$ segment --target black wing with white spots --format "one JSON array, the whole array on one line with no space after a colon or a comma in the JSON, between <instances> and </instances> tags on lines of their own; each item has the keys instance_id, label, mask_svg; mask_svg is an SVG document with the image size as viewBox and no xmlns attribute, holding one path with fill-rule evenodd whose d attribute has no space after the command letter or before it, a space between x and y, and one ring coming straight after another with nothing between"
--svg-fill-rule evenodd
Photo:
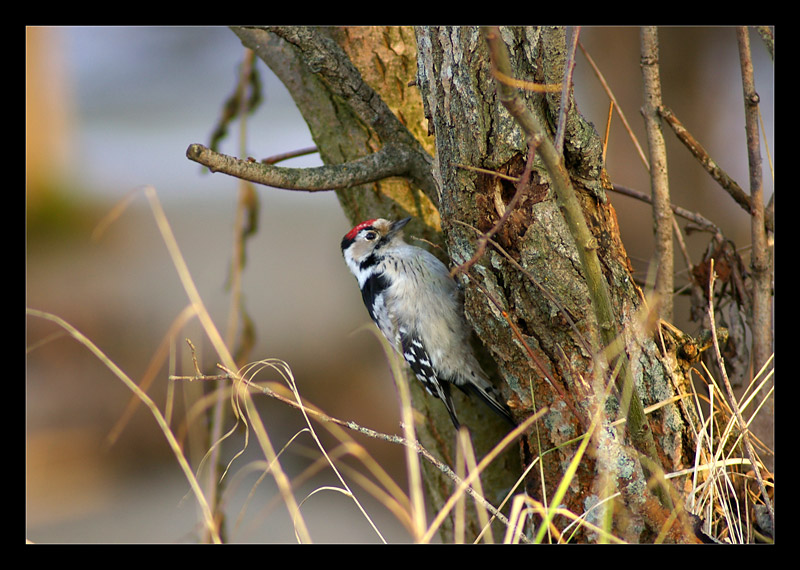
<instances>
[{"instance_id":1,"label":"black wing with white spots","mask_svg":"<svg viewBox=\"0 0 800 570\"><path fill-rule=\"evenodd\" d=\"M450 391L450 383L440 381L432 365L430 357L422 342L417 335L401 327L399 331L403 356L417 377L422 383L428 393L442 400L455 426L457 430L460 425L456 415Z\"/></svg>"}]
</instances>

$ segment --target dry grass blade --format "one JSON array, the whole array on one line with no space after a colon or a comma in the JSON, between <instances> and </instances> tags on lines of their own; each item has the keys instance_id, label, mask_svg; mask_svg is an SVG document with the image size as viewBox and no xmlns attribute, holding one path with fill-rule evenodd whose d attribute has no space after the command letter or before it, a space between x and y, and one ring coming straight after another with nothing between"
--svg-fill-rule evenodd
<instances>
[{"instance_id":1,"label":"dry grass blade","mask_svg":"<svg viewBox=\"0 0 800 570\"><path fill-rule=\"evenodd\" d=\"M203 327L204 331L225 367L229 370L235 370L235 364L229 351L205 306L192 278L153 186L147 186L144 191L149 202L158 227L186 293ZM273 464L273 475L287 507L291 513L297 513L298 505L292 493L288 478L282 469L266 430L243 383L238 383L238 397L244 404L244 409L267 461ZM296 531L301 541L311 541L307 528L301 516L297 523Z\"/></svg>"},{"instance_id":2,"label":"dry grass blade","mask_svg":"<svg viewBox=\"0 0 800 570\"><path fill-rule=\"evenodd\" d=\"M142 391L146 392L155 380L157 374L167 357L171 346L177 334L195 314L191 306L187 306L174 320L152 358L144 374L138 384ZM141 400L134 396L106 438L109 445L113 445L117 440L138 406Z\"/></svg>"},{"instance_id":3,"label":"dry grass blade","mask_svg":"<svg viewBox=\"0 0 800 570\"><path fill-rule=\"evenodd\" d=\"M112 361L90 340L71 325L56 315L28 308L27 314L48 320L58 325L88 349L126 385L144 404L152 414L164 435L200 506L205 526L214 542L221 542L220 536L209 505L195 476L178 442L156 404Z\"/></svg>"},{"instance_id":4,"label":"dry grass blade","mask_svg":"<svg viewBox=\"0 0 800 570\"><path fill-rule=\"evenodd\" d=\"M552 515L563 516L574 521L573 523L581 526L603 538L607 542L611 542L621 544L625 544L625 542L602 528L584 519L585 514L579 516L567 509L561 508L548 508L530 497L523 495L518 495L515 499L512 505L512 513L511 520L515 523L516 527L521 527L527 514L537 514L543 518L547 517L549 512ZM559 533L557 528L551 522L549 525L549 531L555 535L560 543L565 542L562 538L564 533ZM515 543L517 542L511 534L507 534L505 543Z\"/></svg>"},{"instance_id":5,"label":"dry grass blade","mask_svg":"<svg viewBox=\"0 0 800 570\"><path fill-rule=\"evenodd\" d=\"M310 434L318 448L325 458L328 464L342 485L342 489L337 489L353 500L359 510L363 515L382 542L386 543L385 539L368 514L361 503L352 492L350 488L326 450L319 438L312 424L308 414L300 396L293 374L287 363L277 359L268 359L259 362L262 368L257 369L254 375L264 368L270 368L278 372L289 387L293 394L306 423ZM242 383L250 385L249 380Z\"/></svg>"},{"instance_id":6,"label":"dry grass blade","mask_svg":"<svg viewBox=\"0 0 800 570\"><path fill-rule=\"evenodd\" d=\"M231 477L231 481L225 491L222 502L224 504L229 496L232 496L239 485L239 483L249 472L259 472L260 474L256 481L252 485L245 499L237 517L233 528L238 529L242 526L246 512L250 503L255 496L256 491L263 481L269 475L273 465L263 460L256 460L249 463L240 469ZM302 429L290 438L278 452L276 456L276 460L280 458L284 453L298 437L307 432L307 429Z\"/></svg>"},{"instance_id":7,"label":"dry grass blade","mask_svg":"<svg viewBox=\"0 0 800 570\"><path fill-rule=\"evenodd\" d=\"M714 271L713 260L712 258L709 283L709 315L714 349L730 403L734 412L735 418L742 433L745 449L749 459L755 468L754 472L760 488L762 499L767 507L774 532L774 509L768 495L758 462L756 461L749 430L742 416L740 407L737 404L730 382L728 378L716 333L716 327L714 317L713 299Z\"/></svg>"},{"instance_id":8,"label":"dry grass blade","mask_svg":"<svg viewBox=\"0 0 800 570\"><path fill-rule=\"evenodd\" d=\"M475 494L471 486L480 475L480 474L507 446L529 428L531 424L541 418L547 412L545 408L530 416L504 437L489 453L485 455L475 469L471 470L465 479L459 481L455 478L458 484L454 492L436 515L422 538L422 542L429 542L432 538L464 492L471 492L474 498ZM508 520L496 511L493 515L508 525Z\"/></svg>"},{"instance_id":9,"label":"dry grass blade","mask_svg":"<svg viewBox=\"0 0 800 570\"><path fill-rule=\"evenodd\" d=\"M761 395L761 400L744 423L747 428L773 395L769 383L772 373L769 361L753 379L739 400L729 401L725 395L725 389L719 385L709 370L703 364L703 380L708 388L708 396L696 395L695 409L700 419L697 435L694 466L669 474L670 479L689 475L692 479L685 484L687 495L687 509L703 518L703 532L713 540L734 543L750 542L758 531L753 526L754 521L753 510L763 492L759 490L748 496L744 489L748 480L755 482L756 473L767 470L756 455L742 454L745 432L741 430L734 407L743 414L756 400L757 395ZM750 433L753 443L767 449ZM708 409L706 414L701 400L707 403ZM769 537L761 536L758 540L769 541ZM764 482L770 490L773 484ZM754 457L755 465L749 458Z\"/></svg>"},{"instance_id":10,"label":"dry grass blade","mask_svg":"<svg viewBox=\"0 0 800 570\"><path fill-rule=\"evenodd\" d=\"M401 419L405 441L408 442L405 446L406 465L409 487L412 527L411 531L415 542L425 542L426 517L418 443L414 446L412 442L417 442L414 421L414 414L409 390L404 370L397 354L384 336L371 327L371 330L380 343L387 358L400 401L401 411Z\"/></svg>"},{"instance_id":11,"label":"dry grass blade","mask_svg":"<svg viewBox=\"0 0 800 570\"><path fill-rule=\"evenodd\" d=\"M458 433L458 452L465 467L468 472L473 472L478 469L474 449L467 428L461 428ZM487 528L490 522L487 511L481 503L476 502L475 505L478 520L482 528ZM475 478L474 489L480 496L484 496L483 489L479 477ZM480 533L486 543L494 543L491 532Z\"/></svg>"}]
</instances>

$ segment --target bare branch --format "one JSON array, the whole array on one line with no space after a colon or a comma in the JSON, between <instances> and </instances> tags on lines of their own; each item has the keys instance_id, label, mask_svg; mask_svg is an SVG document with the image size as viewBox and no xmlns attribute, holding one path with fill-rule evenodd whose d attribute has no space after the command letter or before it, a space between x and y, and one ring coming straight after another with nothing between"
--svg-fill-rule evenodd
<instances>
[{"instance_id":1,"label":"bare branch","mask_svg":"<svg viewBox=\"0 0 800 570\"><path fill-rule=\"evenodd\" d=\"M321 77L333 93L345 100L363 121L375 130L382 140L400 142L411 145L417 142L385 102L365 81L342 47L315 27L289 26L273 26L266 29L293 45L301 52L304 60L310 69Z\"/></svg>"},{"instance_id":2,"label":"bare branch","mask_svg":"<svg viewBox=\"0 0 800 570\"><path fill-rule=\"evenodd\" d=\"M306 191L322 191L343 189L380 180L388 177L408 175L415 154L400 145L387 145L375 153L342 164L308 168L294 168L280 167L251 160L240 159L216 152L200 144L191 144L186 151L186 157L207 167L213 172L220 172L256 183L283 189Z\"/></svg>"},{"instance_id":3,"label":"bare branch","mask_svg":"<svg viewBox=\"0 0 800 570\"><path fill-rule=\"evenodd\" d=\"M737 31L741 68L745 113L747 143L750 178L750 196L752 212L751 227L752 248L751 265L753 280L753 314L752 318L753 336L753 369L758 370L766 363L772 352L773 335L772 326L772 263L766 233L762 178L762 164L759 133L759 97L755 89L753 67L750 52L749 33L747 27L739 27Z\"/></svg>"},{"instance_id":4,"label":"bare branch","mask_svg":"<svg viewBox=\"0 0 800 570\"><path fill-rule=\"evenodd\" d=\"M656 27L642 27L641 32L641 65L644 83L644 104L642 110L644 118L648 141L655 240L655 252L657 263L655 279L655 292L658 296L659 315L662 320L671 321L673 312L674 266L672 233L673 229L673 218L670 200L666 149L658 110L661 105L661 85L659 65L658 36Z\"/></svg>"}]
</instances>

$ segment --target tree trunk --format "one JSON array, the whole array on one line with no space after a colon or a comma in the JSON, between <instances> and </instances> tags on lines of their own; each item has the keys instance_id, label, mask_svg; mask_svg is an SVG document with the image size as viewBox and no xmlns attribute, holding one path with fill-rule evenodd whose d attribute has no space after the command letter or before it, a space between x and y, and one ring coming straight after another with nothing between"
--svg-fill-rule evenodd
<instances>
[{"instance_id":1,"label":"tree trunk","mask_svg":"<svg viewBox=\"0 0 800 570\"><path fill-rule=\"evenodd\" d=\"M554 491L578 445L577 437L584 433L597 395L608 380L596 377L595 350L602 340L574 240L550 186L550 175L537 156L533 165L530 187L495 238L506 254L490 249L465 280L467 313L479 336L496 360L521 418L544 406L550 410L541 425L529 433L529 444L534 453L555 449L542 459L543 482L534 474L528 492L542 500ZM442 190L440 213L451 259L458 264L472 258L479 233L490 231L515 193L514 185L500 178L462 167L466 165L518 177L523 173L529 149L518 125L498 101L486 46L476 28L417 29L420 52L420 74L426 110L436 132L437 174ZM606 197L599 136L580 116L571 100L565 142L565 163L596 244L638 393L646 407L674 396L674 382L684 381L654 341L654 328L648 329L640 291L634 284L613 209ZM537 28L506 28L501 37L511 51L514 77L544 84L561 83L564 73L565 38L563 29ZM604 442L619 459L587 457L581 464L564 504L578 514L603 496L597 461L606 473L616 473L618 486L643 476L621 474L624 464L637 457L610 439ZM682 435L687 424L679 405L668 405L649 417L662 466L670 471L690 464ZM528 91L523 94L527 107L554 133L561 102L559 92L544 96ZM613 421L617 417L614 393L606 402ZM652 500L643 493L628 500ZM541 368L547 371L550 380L544 379Z\"/></svg>"},{"instance_id":2,"label":"tree trunk","mask_svg":"<svg viewBox=\"0 0 800 570\"><path fill-rule=\"evenodd\" d=\"M671 345L664 341L633 279L613 209L605 194L608 185L601 157L601 142L593 127L579 115L570 92L562 161L594 240L587 247L597 254L615 318L609 325L619 333L624 351L601 358L608 332L600 329L580 253L560 199L553 192L551 170L534 151L528 179L517 184L498 174L516 179L527 173L530 139L500 101L487 45L479 29L463 27L379 28L235 29L236 34L285 82L311 130L325 164L339 164L374 153L388 144L402 144L424 159L427 168L409 168L409 174L337 191L343 208L353 224L372 217L416 217L406 233L445 247L435 254L464 269L458 276L464 288L466 313L488 355L487 368L496 368L498 381L518 421L545 407L548 412L524 434L524 444L499 458L481 480L488 501L497 505L522 472L521 460L540 459L525 483L531 498L548 505L593 419L603 412L588 453L582 459L560 504L580 515L616 490L622 494L614 531L629 541L647 540L659 532L670 513L674 492L655 496L646 488L647 477L691 465L691 415L680 403L670 403L650 414L642 428L655 445L652 459L628 437L624 423L611 427L609 423L627 416L619 404L623 381L614 384L615 363L630 371L641 406L664 402L684 390L686 380ZM513 77L530 82L562 85L567 53L564 28L502 28L501 37L510 52ZM414 404L428 420L419 428L422 445L453 466L455 436L444 408L411 381ZM484 455L508 429L481 405L458 399L459 415L470 430L478 455ZM546 94L520 89L525 106L554 138L562 100L560 89ZM430 467L425 474L430 510L436 513L452 491L452 483ZM464 266L478 252L480 236L494 228L507 209L511 211L476 264ZM341 78L342 67L328 66L329 60L341 57L352 63L364 85ZM670 539L691 540L677 524ZM591 513L589 521L602 520L602 508ZM478 533L477 520L470 521L473 537ZM556 527L563 528L570 520L555 519ZM444 540L450 539L450 527L444 528ZM522 186L517 203L511 201Z\"/></svg>"}]
</instances>

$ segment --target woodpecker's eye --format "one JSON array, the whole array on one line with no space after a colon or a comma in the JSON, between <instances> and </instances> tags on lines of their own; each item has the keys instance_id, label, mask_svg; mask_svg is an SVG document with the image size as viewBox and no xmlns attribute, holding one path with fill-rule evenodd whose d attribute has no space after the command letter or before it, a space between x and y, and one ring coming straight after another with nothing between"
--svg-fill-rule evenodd
<instances>
[{"instance_id":1,"label":"woodpecker's eye","mask_svg":"<svg viewBox=\"0 0 800 570\"><path fill-rule=\"evenodd\" d=\"M378 236L377 232L373 231L367 231L364 236L366 240L370 241L375 240Z\"/></svg>"}]
</instances>

